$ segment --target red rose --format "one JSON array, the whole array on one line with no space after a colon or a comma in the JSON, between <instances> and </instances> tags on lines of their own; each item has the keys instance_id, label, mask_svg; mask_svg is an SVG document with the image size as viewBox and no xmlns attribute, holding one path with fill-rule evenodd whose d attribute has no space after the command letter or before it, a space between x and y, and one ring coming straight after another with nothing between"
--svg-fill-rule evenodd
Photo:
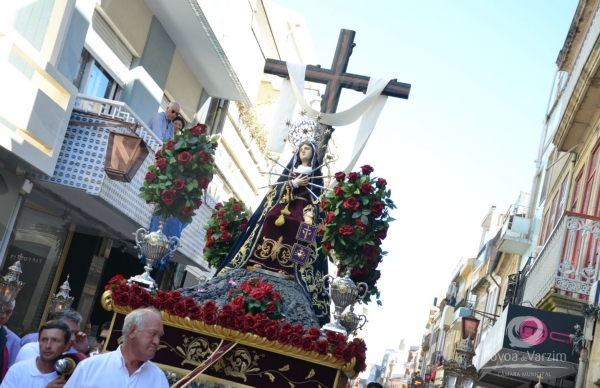
<instances>
[{"instance_id":1,"label":"red rose","mask_svg":"<svg viewBox=\"0 0 600 388\"><path fill-rule=\"evenodd\" d=\"M247 224L243 223L241 225L240 223L239 230L240 232L244 230Z\"/></svg>"},{"instance_id":2,"label":"red rose","mask_svg":"<svg viewBox=\"0 0 600 388\"><path fill-rule=\"evenodd\" d=\"M199 126L200 130L200 133L203 134L207 133L207 125L205 124L200 124L200 123L195 126Z\"/></svg>"},{"instance_id":3,"label":"red rose","mask_svg":"<svg viewBox=\"0 0 600 388\"><path fill-rule=\"evenodd\" d=\"M187 309L191 309L192 307L197 306L197 302L191 297L187 297L184 301Z\"/></svg>"},{"instance_id":4,"label":"red rose","mask_svg":"<svg viewBox=\"0 0 600 388\"><path fill-rule=\"evenodd\" d=\"M157 300L161 303L166 303L168 299L168 293L164 291L160 290L158 290L156 296L156 300Z\"/></svg>"},{"instance_id":5,"label":"red rose","mask_svg":"<svg viewBox=\"0 0 600 388\"><path fill-rule=\"evenodd\" d=\"M220 236L220 240L223 241L227 241L231 239L231 234L230 232L225 230L224 232L223 230Z\"/></svg>"},{"instance_id":6,"label":"red rose","mask_svg":"<svg viewBox=\"0 0 600 388\"><path fill-rule=\"evenodd\" d=\"M283 344L287 344L289 341L290 337L290 333L285 331L280 330L277 339L279 343Z\"/></svg>"},{"instance_id":7,"label":"red rose","mask_svg":"<svg viewBox=\"0 0 600 388\"><path fill-rule=\"evenodd\" d=\"M215 313L209 313L203 312L202 316L202 320L208 325L214 325L216 322L216 317Z\"/></svg>"},{"instance_id":8,"label":"red rose","mask_svg":"<svg viewBox=\"0 0 600 388\"><path fill-rule=\"evenodd\" d=\"M324 219L324 224L329 224L334 222L335 220L335 213L332 211L331 211L327 213Z\"/></svg>"},{"instance_id":9,"label":"red rose","mask_svg":"<svg viewBox=\"0 0 600 388\"><path fill-rule=\"evenodd\" d=\"M301 346L304 351L309 351L313 350L314 346L314 343L312 339L308 337L304 337L302 341L302 345Z\"/></svg>"},{"instance_id":10,"label":"red rose","mask_svg":"<svg viewBox=\"0 0 600 388\"><path fill-rule=\"evenodd\" d=\"M327 330L325 334L326 334L326 338L329 343L335 345L339 344L338 343L337 336L335 332Z\"/></svg>"},{"instance_id":11,"label":"red rose","mask_svg":"<svg viewBox=\"0 0 600 388\"><path fill-rule=\"evenodd\" d=\"M168 292L168 294L169 298L177 302L178 302L184 299L183 298L179 291L175 290Z\"/></svg>"},{"instance_id":12,"label":"red rose","mask_svg":"<svg viewBox=\"0 0 600 388\"><path fill-rule=\"evenodd\" d=\"M360 178L360 174L356 172L352 172L348 174L348 178L347 176L349 182L353 183Z\"/></svg>"},{"instance_id":13,"label":"red rose","mask_svg":"<svg viewBox=\"0 0 600 388\"><path fill-rule=\"evenodd\" d=\"M174 314L181 317L185 317L187 313L187 310L186 305L184 301L180 301L174 306L173 310Z\"/></svg>"},{"instance_id":14,"label":"red rose","mask_svg":"<svg viewBox=\"0 0 600 388\"><path fill-rule=\"evenodd\" d=\"M237 297L233 299L232 304L235 307L242 307L245 305L246 299L244 296L237 296Z\"/></svg>"},{"instance_id":15,"label":"red rose","mask_svg":"<svg viewBox=\"0 0 600 388\"><path fill-rule=\"evenodd\" d=\"M374 217L378 217L382 215L383 211L384 208L382 203L377 201L372 204L371 203L370 210Z\"/></svg>"},{"instance_id":16,"label":"red rose","mask_svg":"<svg viewBox=\"0 0 600 388\"><path fill-rule=\"evenodd\" d=\"M216 313L217 309L217 306L215 302L211 300L208 300L210 301L205 302L202 307L203 313L213 314Z\"/></svg>"},{"instance_id":17,"label":"red rose","mask_svg":"<svg viewBox=\"0 0 600 388\"><path fill-rule=\"evenodd\" d=\"M337 172L336 174L335 172L334 178L339 182L343 181L345 179L346 175L344 172Z\"/></svg>"},{"instance_id":18,"label":"red rose","mask_svg":"<svg viewBox=\"0 0 600 388\"><path fill-rule=\"evenodd\" d=\"M178 155L178 161L183 164L191 162L193 158L192 159L192 155L189 152L185 151Z\"/></svg>"},{"instance_id":19,"label":"red rose","mask_svg":"<svg viewBox=\"0 0 600 388\"><path fill-rule=\"evenodd\" d=\"M372 269L376 269L378 267L379 261L378 259L369 259L368 262L368 266Z\"/></svg>"},{"instance_id":20,"label":"red rose","mask_svg":"<svg viewBox=\"0 0 600 388\"><path fill-rule=\"evenodd\" d=\"M342 345L344 344L346 339L344 335L340 333L336 333L337 341L338 344Z\"/></svg>"},{"instance_id":21,"label":"red rose","mask_svg":"<svg viewBox=\"0 0 600 388\"><path fill-rule=\"evenodd\" d=\"M356 211L360 205L358 201L355 197L351 196L344 201L343 206L345 209L350 210Z\"/></svg>"},{"instance_id":22,"label":"red rose","mask_svg":"<svg viewBox=\"0 0 600 388\"><path fill-rule=\"evenodd\" d=\"M324 234L323 225L319 225L317 229L317 234L320 236L324 236Z\"/></svg>"},{"instance_id":23,"label":"red rose","mask_svg":"<svg viewBox=\"0 0 600 388\"><path fill-rule=\"evenodd\" d=\"M206 242L205 245L205 247L209 248L213 246L215 243L215 239L213 237L209 237Z\"/></svg>"},{"instance_id":24,"label":"red rose","mask_svg":"<svg viewBox=\"0 0 600 388\"><path fill-rule=\"evenodd\" d=\"M237 317L243 317L246 313L245 308L242 306L234 306L233 309L233 315Z\"/></svg>"},{"instance_id":25,"label":"red rose","mask_svg":"<svg viewBox=\"0 0 600 388\"><path fill-rule=\"evenodd\" d=\"M359 229L363 231L367 229L367 226L363 224L359 217L358 219L357 217L356 221L356 225L358 228Z\"/></svg>"},{"instance_id":26,"label":"red rose","mask_svg":"<svg viewBox=\"0 0 600 388\"><path fill-rule=\"evenodd\" d=\"M341 196L343 196L343 190L341 186L336 186L334 190L334 193L336 197Z\"/></svg>"},{"instance_id":27,"label":"red rose","mask_svg":"<svg viewBox=\"0 0 600 388\"><path fill-rule=\"evenodd\" d=\"M145 293L145 290L137 284L133 283L130 288L130 290L131 294L135 297L137 297L141 296L144 291Z\"/></svg>"},{"instance_id":28,"label":"red rose","mask_svg":"<svg viewBox=\"0 0 600 388\"><path fill-rule=\"evenodd\" d=\"M230 304L224 304L221 309L221 313L218 315L232 315L233 313L233 306Z\"/></svg>"},{"instance_id":29,"label":"red rose","mask_svg":"<svg viewBox=\"0 0 600 388\"><path fill-rule=\"evenodd\" d=\"M145 176L145 180L148 181L152 181L157 177L151 172L147 172Z\"/></svg>"},{"instance_id":30,"label":"red rose","mask_svg":"<svg viewBox=\"0 0 600 388\"><path fill-rule=\"evenodd\" d=\"M360 192L365 195L370 195L373 190L373 188L371 184L366 182L360 185Z\"/></svg>"},{"instance_id":31,"label":"red rose","mask_svg":"<svg viewBox=\"0 0 600 388\"><path fill-rule=\"evenodd\" d=\"M300 324L297 324L293 326L292 332L301 335L299 336L303 336L305 332L305 331L304 327Z\"/></svg>"},{"instance_id":32,"label":"red rose","mask_svg":"<svg viewBox=\"0 0 600 388\"><path fill-rule=\"evenodd\" d=\"M220 209L223 207L223 204L220 202L215 205L215 209L219 210Z\"/></svg>"},{"instance_id":33,"label":"red rose","mask_svg":"<svg viewBox=\"0 0 600 388\"><path fill-rule=\"evenodd\" d=\"M151 295L148 292L144 291L140 297L140 299L142 303L143 306L153 306L153 299Z\"/></svg>"},{"instance_id":34,"label":"red rose","mask_svg":"<svg viewBox=\"0 0 600 388\"><path fill-rule=\"evenodd\" d=\"M331 244L332 243L328 241L324 241L322 244L323 248L328 252L333 248Z\"/></svg>"},{"instance_id":35,"label":"red rose","mask_svg":"<svg viewBox=\"0 0 600 388\"><path fill-rule=\"evenodd\" d=\"M345 348L343 352L343 358L345 361L349 361L351 360L353 355L351 350L349 348Z\"/></svg>"},{"instance_id":36,"label":"red rose","mask_svg":"<svg viewBox=\"0 0 600 388\"><path fill-rule=\"evenodd\" d=\"M256 320L254 316L250 314L246 314L244 318L245 326L246 329L254 329L255 323L256 325Z\"/></svg>"},{"instance_id":37,"label":"red rose","mask_svg":"<svg viewBox=\"0 0 600 388\"><path fill-rule=\"evenodd\" d=\"M212 149L216 149L218 146L218 142L213 142L215 143L212 143L211 147Z\"/></svg>"},{"instance_id":38,"label":"red rose","mask_svg":"<svg viewBox=\"0 0 600 388\"><path fill-rule=\"evenodd\" d=\"M194 206L192 205L188 206L182 206L181 211L182 215L190 215L194 213Z\"/></svg>"},{"instance_id":39,"label":"red rose","mask_svg":"<svg viewBox=\"0 0 600 388\"><path fill-rule=\"evenodd\" d=\"M275 312L276 311L276 307L273 300L267 304L266 312L267 314L271 314Z\"/></svg>"},{"instance_id":40,"label":"red rose","mask_svg":"<svg viewBox=\"0 0 600 388\"><path fill-rule=\"evenodd\" d=\"M382 178L378 178L377 183L376 181L376 186L379 188L384 186L388 183L387 182L386 180Z\"/></svg>"},{"instance_id":41,"label":"red rose","mask_svg":"<svg viewBox=\"0 0 600 388\"><path fill-rule=\"evenodd\" d=\"M296 333L293 333L290 335L289 344L295 347L302 347L302 336Z\"/></svg>"},{"instance_id":42,"label":"red rose","mask_svg":"<svg viewBox=\"0 0 600 388\"><path fill-rule=\"evenodd\" d=\"M223 209L218 211L217 210L216 217L218 219L222 219L224 215L225 217L226 212L227 211Z\"/></svg>"},{"instance_id":43,"label":"red rose","mask_svg":"<svg viewBox=\"0 0 600 388\"><path fill-rule=\"evenodd\" d=\"M237 212L241 211L241 205L236 203L237 204L234 204L231 208L231 209L233 212Z\"/></svg>"},{"instance_id":44,"label":"red rose","mask_svg":"<svg viewBox=\"0 0 600 388\"><path fill-rule=\"evenodd\" d=\"M192 319L196 320L200 320L202 316L202 311L200 306L196 305L195 305L188 310L188 316Z\"/></svg>"},{"instance_id":45,"label":"red rose","mask_svg":"<svg viewBox=\"0 0 600 388\"><path fill-rule=\"evenodd\" d=\"M315 347L314 347L317 352L322 355L326 355L328 353L329 345L327 341L325 340L320 340L315 343Z\"/></svg>"},{"instance_id":46,"label":"red rose","mask_svg":"<svg viewBox=\"0 0 600 388\"><path fill-rule=\"evenodd\" d=\"M200 137L201 133L200 131L199 124L197 124L197 125L189 129L189 131L192 135L196 137Z\"/></svg>"},{"instance_id":47,"label":"red rose","mask_svg":"<svg viewBox=\"0 0 600 388\"><path fill-rule=\"evenodd\" d=\"M375 237L381 240L384 240L387 236L387 229L383 229L375 233Z\"/></svg>"},{"instance_id":48,"label":"red rose","mask_svg":"<svg viewBox=\"0 0 600 388\"><path fill-rule=\"evenodd\" d=\"M228 220L224 219L219 222L219 226L221 230L226 229L230 226L231 222Z\"/></svg>"},{"instance_id":49,"label":"red rose","mask_svg":"<svg viewBox=\"0 0 600 388\"><path fill-rule=\"evenodd\" d=\"M268 323L270 321L266 314L262 312L255 315L257 322L262 322L264 321Z\"/></svg>"},{"instance_id":50,"label":"red rose","mask_svg":"<svg viewBox=\"0 0 600 388\"><path fill-rule=\"evenodd\" d=\"M374 171L374 168L369 165L363 165L365 166L361 166L362 173L365 175L368 175Z\"/></svg>"},{"instance_id":51,"label":"red rose","mask_svg":"<svg viewBox=\"0 0 600 388\"><path fill-rule=\"evenodd\" d=\"M333 352L333 356L336 358L340 359L344 359L344 347L342 346L335 346Z\"/></svg>"},{"instance_id":52,"label":"red rose","mask_svg":"<svg viewBox=\"0 0 600 388\"><path fill-rule=\"evenodd\" d=\"M198 198L194 200L194 206L196 209L200 208L202 204L202 200Z\"/></svg>"},{"instance_id":53,"label":"red rose","mask_svg":"<svg viewBox=\"0 0 600 388\"><path fill-rule=\"evenodd\" d=\"M131 297L129 302L129 306L134 310L140 308L142 304L142 302L140 298L138 297Z\"/></svg>"},{"instance_id":54,"label":"red rose","mask_svg":"<svg viewBox=\"0 0 600 388\"><path fill-rule=\"evenodd\" d=\"M263 291L259 289L254 289L249 295L251 299L255 300L259 300L262 302L264 299L265 295L264 291Z\"/></svg>"},{"instance_id":55,"label":"red rose","mask_svg":"<svg viewBox=\"0 0 600 388\"><path fill-rule=\"evenodd\" d=\"M266 331L268 327L268 321L257 321L257 322L254 327L254 331L255 331L257 335L264 337L266 335Z\"/></svg>"},{"instance_id":56,"label":"red rose","mask_svg":"<svg viewBox=\"0 0 600 388\"><path fill-rule=\"evenodd\" d=\"M266 331L265 335L267 339L273 341L277 339L278 339L279 332L277 327L275 326L269 326L266 330Z\"/></svg>"},{"instance_id":57,"label":"red rose","mask_svg":"<svg viewBox=\"0 0 600 388\"><path fill-rule=\"evenodd\" d=\"M162 148L158 150L155 154L155 159L159 159L162 155Z\"/></svg>"},{"instance_id":58,"label":"red rose","mask_svg":"<svg viewBox=\"0 0 600 388\"><path fill-rule=\"evenodd\" d=\"M165 158L159 158L161 159L157 159L155 165L156 163L157 168L158 168L161 170L165 169L167 164L167 159Z\"/></svg>"},{"instance_id":59,"label":"red rose","mask_svg":"<svg viewBox=\"0 0 600 388\"><path fill-rule=\"evenodd\" d=\"M161 197L162 200L167 206L172 205L175 199L176 194L174 190L166 190L162 192Z\"/></svg>"},{"instance_id":60,"label":"red rose","mask_svg":"<svg viewBox=\"0 0 600 388\"><path fill-rule=\"evenodd\" d=\"M170 141L167 141L165 145L164 144L165 149L170 150L174 150L176 142L172 140L168 140Z\"/></svg>"},{"instance_id":61,"label":"red rose","mask_svg":"<svg viewBox=\"0 0 600 388\"><path fill-rule=\"evenodd\" d=\"M354 230L352 226L346 225L342 225L338 230L341 235L346 236L350 236L352 235Z\"/></svg>"},{"instance_id":62,"label":"red rose","mask_svg":"<svg viewBox=\"0 0 600 388\"><path fill-rule=\"evenodd\" d=\"M363 248L363 253L367 258L371 258L378 254L378 250L375 246L371 245L365 245Z\"/></svg>"},{"instance_id":63,"label":"red rose","mask_svg":"<svg viewBox=\"0 0 600 388\"><path fill-rule=\"evenodd\" d=\"M113 299L116 305L122 306L126 306L128 305L130 301L130 297L128 293L120 293L114 298Z\"/></svg>"},{"instance_id":64,"label":"red rose","mask_svg":"<svg viewBox=\"0 0 600 388\"><path fill-rule=\"evenodd\" d=\"M325 207L331 202L327 201L329 200L323 199L320 204L321 210L324 211L325 211Z\"/></svg>"},{"instance_id":65,"label":"red rose","mask_svg":"<svg viewBox=\"0 0 600 388\"><path fill-rule=\"evenodd\" d=\"M283 324L280 330L281 332L285 332L290 333L292 332L293 326L288 322L287 322Z\"/></svg>"},{"instance_id":66,"label":"red rose","mask_svg":"<svg viewBox=\"0 0 600 388\"><path fill-rule=\"evenodd\" d=\"M227 315L221 313L221 314L218 315L217 320L218 324L223 327L228 328L233 328L233 327L235 323L235 319L233 316Z\"/></svg>"},{"instance_id":67,"label":"red rose","mask_svg":"<svg viewBox=\"0 0 600 388\"><path fill-rule=\"evenodd\" d=\"M307 335L307 337L311 338L314 342L315 341L319 339L321 335L321 331L317 328L316 327L312 327L308 330Z\"/></svg>"},{"instance_id":68,"label":"red rose","mask_svg":"<svg viewBox=\"0 0 600 388\"><path fill-rule=\"evenodd\" d=\"M180 191L184 189L185 188L185 184L183 180L179 178L173 181L173 188L178 191Z\"/></svg>"},{"instance_id":69,"label":"red rose","mask_svg":"<svg viewBox=\"0 0 600 388\"><path fill-rule=\"evenodd\" d=\"M208 178L206 176L202 176L199 180L199 185L202 189L206 189L208 186L210 182Z\"/></svg>"},{"instance_id":70,"label":"red rose","mask_svg":"<svg viewBox=\"0 0 600 388\"><path fill-rule=\"evenodd\" d=\"M201 160L205 163L209 163L207 162L210 161L211 155L208 153L204 151L200 151L197 156Z\"/></svg>"},{"instance_id":71,"label":"red rose","mask_svg":"<svg viewBox=\"0 0 600 388\"><path fill-rule=\"evenodd\" d=\"M124 281L125 280L123 276L121 275L115 275L109 280L108 284L122 284Z\"/></svg>"}]
</instances>

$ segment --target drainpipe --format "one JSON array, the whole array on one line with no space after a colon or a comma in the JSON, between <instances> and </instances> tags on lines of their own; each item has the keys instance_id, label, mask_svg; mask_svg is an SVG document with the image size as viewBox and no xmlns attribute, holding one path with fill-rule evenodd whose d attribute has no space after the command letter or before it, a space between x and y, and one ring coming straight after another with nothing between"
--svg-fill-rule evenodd
<instances>
[{"instance_id":1,"label":"drainpipe","mask_svg":"<svg viewBox=\"0 0 600 388\"><path fill-rule=\"evenodd\" d=\"M587 368L589 360L588 359L588 351L586 347L583 347L580 351L579 366L574 388L583 388L585 376L587 372Z\"/></svg>"}]
</instances>

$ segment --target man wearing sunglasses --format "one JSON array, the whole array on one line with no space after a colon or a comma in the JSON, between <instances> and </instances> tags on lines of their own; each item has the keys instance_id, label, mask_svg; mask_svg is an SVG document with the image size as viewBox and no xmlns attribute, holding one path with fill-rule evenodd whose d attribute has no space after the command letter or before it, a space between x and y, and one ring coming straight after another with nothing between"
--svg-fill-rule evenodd
<instances>
[{"instance_id":1,"label":"man wearing sunglasses","mask_svg":"<svg viewBox=\"0 0 600 388\"><path fill-rule=\"evenodd\" d=\"M165 112L159 112L152 116L148 124L149 128L156 134L159 139L163 142L170 139L174 137L174 125L173 121L177 116L179 114L180 108L179 104L176 102L171 102L167 107Z\"/></svg>"},{"instance_id":2,"label":"man wearing sunglasses","mask_svg":"<svg viewBox=\"0 0 600 388\"><path fill-rule=\"evenodd\" d=\"M94 352L90 353L90 357L91 356L97 355L103 352L105 345L105 343L109 333L111 323L110 322L106 322L101 326L100 333L96 339L98 343L98 348Z\"/></svg>"}]
</instances>

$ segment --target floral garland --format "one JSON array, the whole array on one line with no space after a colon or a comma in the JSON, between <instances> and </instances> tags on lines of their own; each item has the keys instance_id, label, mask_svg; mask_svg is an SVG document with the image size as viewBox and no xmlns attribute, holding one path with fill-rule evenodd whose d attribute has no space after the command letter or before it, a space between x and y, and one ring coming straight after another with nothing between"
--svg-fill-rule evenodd
<instances>
[{"instance_id":1,"label":"floral garland","mask_svg":"<svg viewBox=\"0 0 600 388\"><path fill-rule=\"evenodd\" d=\"M338 262L338 275L343 274L350 268L350 278L356 282L366 282L370 290L363 301L369 302L374 295L380 305L379 294L376 284L381 274L377 267L387 253L381 249L381 243L386 237L390 222L395 220L388 215L388 209L395 209L395 205L390 198L392 190L386 190L387 182L382 178L371 178L370 175L374 170L370 165L361 166L361 172L352 172L347 175L343 172L336 173L334 177L338 183L334 190L328 193L321 203L321 207L325 214L323 225L319 226L318 232L323 238L322 249L324 253L337 258Z\"/></svg>"},{"instance_id":2,"label":"floral garland","mask_svg":"<svg viewBox=\"0 0 600 388\"><path fill-rule=\"evenodd\" d=\"M246 333L253 333L272 341L276 341L283 345L288 344L308 352L315 351L323 356L330 353L336 358L347 361L356 358L355 370L360 373L366 369L366 345L362 339L356 338L348 343L342 334L327 331L325 339L321 339L321 330L315 326L307 330L300 324L293 325L281 319L272 319L264 312L252 313L252 308L247 310L247 299L241 295L234 296L236 290L252 288L251 292L259 290L264 291L266 287L260 278L251 279L229 294L231 303L224 304L220 309L214 301L206 301L203 305L199 305L193 298L189 297L184 299L178 291L165 292L160 290L153 295L137 284L128 285L122 282L124 278L118 274L110 280L106 288L112 290L112 299L114 304L118 306L127 306L133 309L144 307L154 307L158 310L164 310L169 314L201 321L208 325L216 325ZM272 290L271 297L275 299L278 292Z\"/></svg>"},{"instance_id":3,"label":"floral garland","mask_svg":"<svg viewBox=\"0 0 600 388\"><path fill-rule=\"evenodd\" d=\"M214 157L218 136L208 136L207 131L207 126L203 124L198 124L188 130L178 132L173 139L165 142L155 155L156 162L148 168L143 185L138 196L150 204L155 204L153 215L165 217L174 216L184 223L192 222L194 210L200 207L202 203L201 196L214 176Z\"/></svg>"},{"instance_id":4,"label":"floral garland","mask_svg":"<svg viewBox=\"0 0 600 388\"><path fill-rule=\"evenodd\" d=\"M217 203L209 220L204 228L206 229L204 253L204 258L210 267L218 268L226 257L238 237L245 228L248 221L249 214L244 203L233 198L221 203Z\"/></svg>"}]
</instances>

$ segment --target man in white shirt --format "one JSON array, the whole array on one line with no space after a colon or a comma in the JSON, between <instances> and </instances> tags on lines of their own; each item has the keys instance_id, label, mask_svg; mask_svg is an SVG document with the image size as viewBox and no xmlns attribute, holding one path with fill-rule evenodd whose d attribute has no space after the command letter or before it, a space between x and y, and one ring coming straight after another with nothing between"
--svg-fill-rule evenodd
<instances>
[{"instance_id":1,"label":"man in white shirt","mask_svg":"<svg viewBox=\"0 0 600 388\"><path fill-rule=\"evenodd\" d=\"M66 323L59 321L49 321L40 327L39 336L39 356L34 359L30 359L16 364L11 367L3 380L0 388L58 388L65 386L65 380L56 373L54 369L54 364L70 346L71 331L69 327Z\"/></svg>"},{"instance_id":2,"label":"man in white shirt","mask_svg":"<svg viewBox=\"0 0 600 388\"><path fill-rule=\"evenodd\" d=\"M67 310L58 313L52 314L49 320L58 320L67 324L71 330L71 342L70 340L71 348L65 353L81 353L86 354L89 350L88 342L85 333L79 331L79 326L82 319L81 315L77 311L71 310ZM38 342L32 342L22 346L16 358L15 362L19 362L30 359L34 359L39 356L39 346Z\"/></svg>"},{"instance_id":3,"label":"man in white shirt","mask_svg":"<svg viewBox=\"0 0 600 388\"><path fill-rule=\"evenodd\" d=\"M116 387L139 388L169 388L168 383L164 373L149 360L153 358L160 344L160 337L164 334L162 320L157 310L153 308L142 308L133 311L126 316L122 329L123 337L123 343L115 351L88 358L79 364L65 386L65 388L97 388Z\"/></svg>"}]
</instances>

